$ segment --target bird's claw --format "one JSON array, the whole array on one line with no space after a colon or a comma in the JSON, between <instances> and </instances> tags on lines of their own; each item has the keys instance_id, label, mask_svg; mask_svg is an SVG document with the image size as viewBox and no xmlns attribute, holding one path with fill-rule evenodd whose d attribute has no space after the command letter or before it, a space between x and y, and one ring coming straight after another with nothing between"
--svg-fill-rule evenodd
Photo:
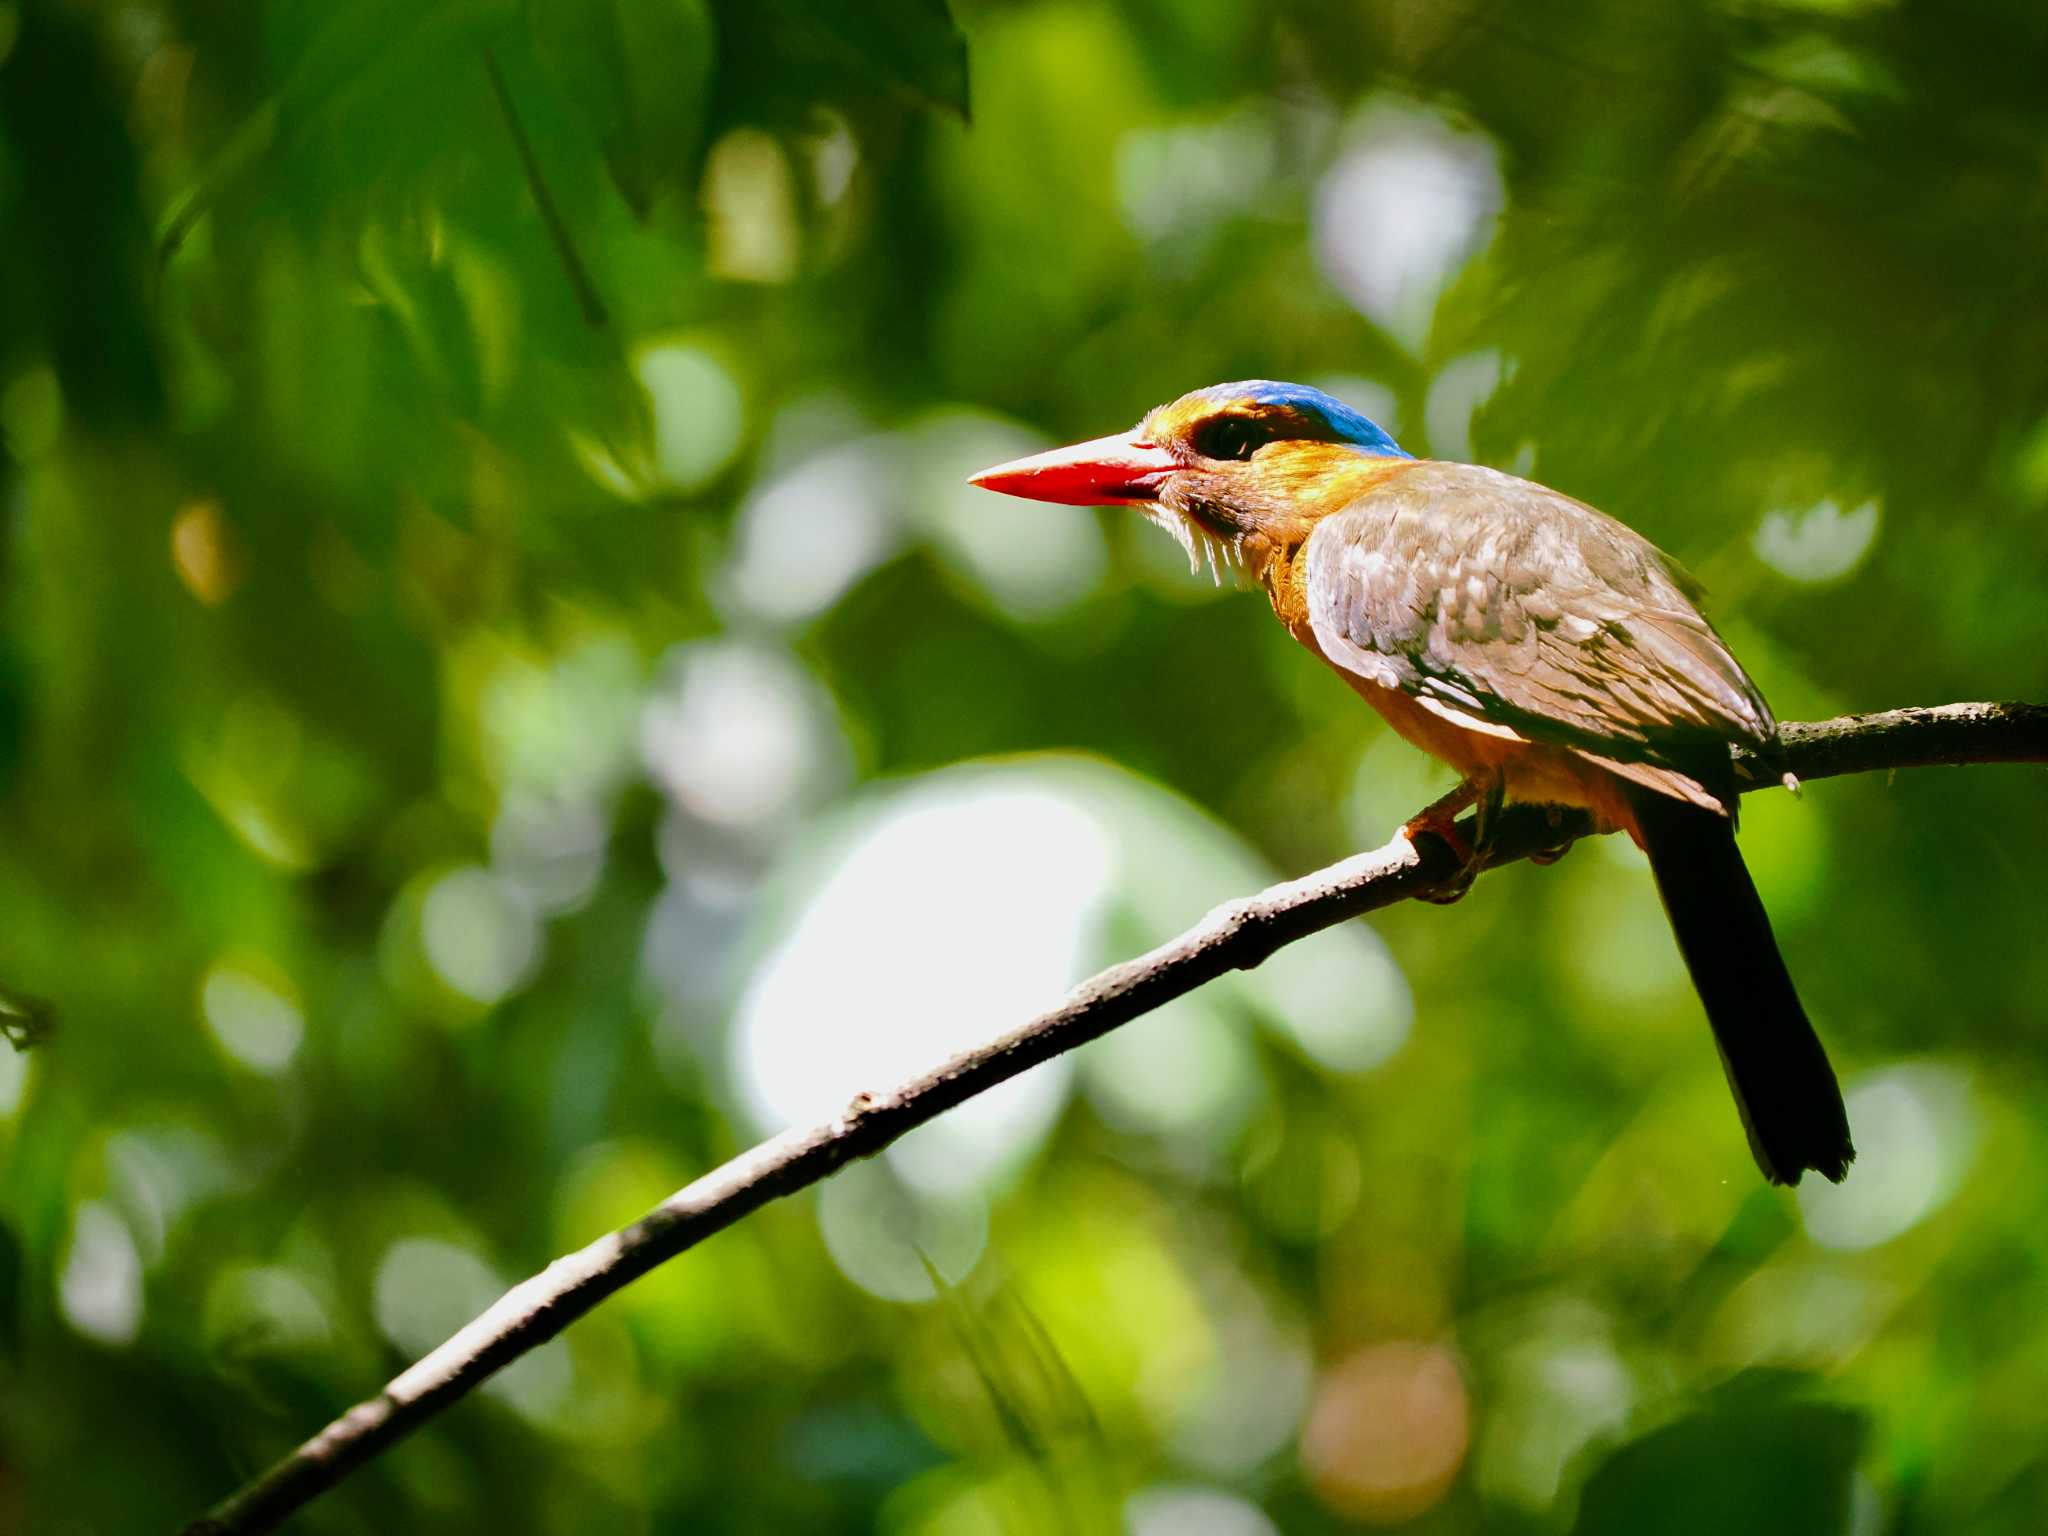
<instances>
[{"instance_id":1,"label":"bird's claw","mask_svg":"<svg viewBox=\"0 0 2048 1536\"><path fill-rule=\"evenodd\" d=\"M1461 901L1471 888L1484 861L1476 857L1463 864L1457 872L1447 880L1428 890L1416 893L1416 899L1438 905L1451 905Z\"/></svg>"},{"instance_id":2,"label":"bird's claw","mask_svg":"<svg viewBox=\"0 0 2048 1536\"><path fill-rule=\"evenodd\" d=\"M1458 860L1459 868L1450 878L1429 890L1417 893L1418 898L1433 904L1450 905L1462 899L1486 863L1485 843L1468 839L1457 823L1457 810L1463 808L1454 794L1424 810L1404 825L1402 832L1412 846L1420 835L1431 835L1444 843Z\"/></svg>"},{"instance_id":3,"label":"bird's claw","mask_svg":"<svg viewBox=\"0 0 2048 1536\"><path fill-rule=\"evenodd\" d=\"M1474 859L1476 851L1457 824L1454 815L1435 815L1433 807L1408 821L1402 828L1402 836L1413 846L1421 835L1433 836L1445 844L1463 865L1469 865Z\"/></svg>"},{"instance_id":4,"label":"bird's claw","mask_svg":"<svg viewBox=\"0 0 2048 1536\"><path fill-rule=\"evenodd\" d=\"M1446 906L1462 899L1482 869L1486 867L1504 798L1500 784L1466 781L1410 819L1403 827L1403 835L1413 844L1419 834L1429 833L1446 844L1458 860L1459 868L1451 877L1430 890L1418 893L1419 899ZM1457 814L1468 806L1475 806L1474 836L1468 839L1457 823Z\"/></svg>"}]
</instances>

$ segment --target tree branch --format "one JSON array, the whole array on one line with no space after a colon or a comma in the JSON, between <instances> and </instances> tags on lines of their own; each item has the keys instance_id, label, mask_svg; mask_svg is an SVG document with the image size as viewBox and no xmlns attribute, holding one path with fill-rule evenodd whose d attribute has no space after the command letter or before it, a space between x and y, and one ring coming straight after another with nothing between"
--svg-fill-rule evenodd
<instances>
[{"instance_id":1,"label":"tree branch","mask_svg":"<svg viewBox=\"0 0 2048 1536\"><path fill-rule=\"evenodd\" d=\"M869 1156L950 1108L1063 1052L1088 1042L1231 970L1254 968L1285 945L1349 918L1431 891L1459 873L1453 853L1435 837L1413 846L1399 833L1385 846L1218 908L1189 931L1080 985L1056 1008L905 1083L856 1098L837 1120L770 1140L694 1181L636 1222L558 1260L514 1288L450 1339L188 1527L186 1536L236 1536L269 1530L510 1362L548 1340L625 1285L774 1199L813 1185L856 1158ZM1785 725L1782 754L1768 762L1738 760L1763 788L1788 771L1805 780L1897 767L1996 762L2048 762L2048 705L1971 703ZM1512 863L1587 830L1585 821L1512 806L1500 823L1489 865Z\"/></svg>"}]
</instances>

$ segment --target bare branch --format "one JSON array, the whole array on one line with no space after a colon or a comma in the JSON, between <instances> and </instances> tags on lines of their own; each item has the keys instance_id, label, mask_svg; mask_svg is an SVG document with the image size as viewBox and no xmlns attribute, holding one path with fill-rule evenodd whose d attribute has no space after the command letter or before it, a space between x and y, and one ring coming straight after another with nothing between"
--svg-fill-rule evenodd
<instances>
[{"instance_id":1,"label":"bare branch","mask_svg":"<svg viewBox=\"0 0 2048 1536\"><path fill-rule=\"evenodd\" d=\"M2048 706L2019 703L1960 703L1937 707L1907 708L1812 723L1791 723L1780 727L1788 767L1804 780L1924 766L2048 762Z\"/></svg>"},{"instance_id":2,"label":"bare branch","mask_svg":"<svg viewBox=\"0 0 2048 1536\"><path fill-rule=\"evenodd\" d=\"M1349 918L1431 891L1459 873L1452 853L1434 837L1413 846L1399 833L1385 846L1220 907L1187 932L1080 985L1056 1008L905 1083L857 1098L835 1121L775 1138L702 1176L631 1225L558 1260L514 1288L457 1334L187 1528L187 1536L234 1536L268 1530L512 1361L543 1343L625 1285L774 1199L817 1183L851 1160L872 1155L936 1115L1046 1060L1084 1044L1233 969L1252 969L1285 945ZM1933 764L2048 761L2048 705L1958 704L1783 726L1781 758L1746 765L1764 788L1787 771L1809 781L1849 773ZM1491 864L1526 858L1587 830L1584 821L1517 806L1501 819Z\"/></svg>"}]
</instances>

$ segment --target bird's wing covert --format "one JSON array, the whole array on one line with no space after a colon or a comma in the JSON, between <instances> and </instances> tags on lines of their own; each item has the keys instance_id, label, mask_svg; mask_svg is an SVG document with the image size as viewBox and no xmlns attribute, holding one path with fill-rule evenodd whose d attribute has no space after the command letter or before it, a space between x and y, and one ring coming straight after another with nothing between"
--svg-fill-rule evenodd
<instances>
[{"instance_id":1,"label":"bird's wing covert","mask_svg":"<svg viewBox=\"0 0 2048 1536\"><path fill-rule=\"evenodd\" d=\"M1306 596L1314 636L1331 661L1479 729L1566 745L1615 760L1656 762L1710 742L1768 743L1776 729L1757 689L1692 602L1690 580L1644 538L1594 509L1530 482L1474 466L1427 463L1383 483L1317 525L1306 549Z\"/></svg>"}]
</instances>

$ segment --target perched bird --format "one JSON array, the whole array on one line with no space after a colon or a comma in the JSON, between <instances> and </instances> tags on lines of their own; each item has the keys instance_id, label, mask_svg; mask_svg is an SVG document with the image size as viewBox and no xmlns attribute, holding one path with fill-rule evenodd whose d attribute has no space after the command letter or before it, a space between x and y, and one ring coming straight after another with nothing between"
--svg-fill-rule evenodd
<instances>
[{"instance_id":1,"label":"perched bird","mask_svg":"<svg viewBox=\"0 0 2048 1536\"><path fill-rule=\"evenodd\" d=\"M1301 385L1253 380L1201 389L1154 410L1133 430L997 466L972 478L975 485L1021 497L1072 504L1132 504L1177 539L1191 557L1263 587L1290 634L1330 665L1407 740L1453 766L1463 785L1408 826L1445 836L1474 869L1478 858L1452 826L1458 810L1478 802L1481 834L1504 799L1585 809L1600 830L1624 830L1646 852L1677 940L1709 1019L1755 1159L1767 1180L1794 1185L1809 1167L1839 1182L1854 1154L1839 1085L1793 987L1734 836L1737 801L1731 746L1770 751L1778 728L1760 692L1695 604L1700 589L1673 560L1623 524L1564 494L1488 468L1412 458L1379 426L1331 395Z\"/></svg>"}]
</instances>

